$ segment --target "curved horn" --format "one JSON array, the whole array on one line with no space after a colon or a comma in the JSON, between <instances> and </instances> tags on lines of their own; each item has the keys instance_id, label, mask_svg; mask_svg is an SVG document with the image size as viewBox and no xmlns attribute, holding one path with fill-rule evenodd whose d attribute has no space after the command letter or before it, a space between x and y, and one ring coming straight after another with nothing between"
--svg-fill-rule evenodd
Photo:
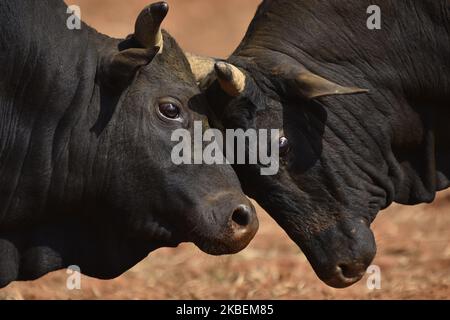
<instances>
[{"instance_id":1,"label":"curved horn","mask_svg":"<svg viewBox=\"0 0 450 320\"><path fill-rule=\"evenodd\" d=\"M225 92L232 97L236 97L243 93L245 89L246 83L246 75L240 70L236 67L232 65L222 61L215 63L214 67L217 78L220 85Z\"/></svg>"},{"instance_id":2,"label":"curved horn","mask_svg":"<svg viewBox=\"0 0 450 320\"><path fill-rule=\"evenodd\" d=\"M161 25L168 12L169 8L168 4L165 2L157 2L146 7L142 10L138 17L136 21L135 26L134 38L145 48L150 48L159 47L161 53L163 45L163 38L161 30Z\"/></svg>"},{"instance_id":3,"label":"curved horn","mask_svg":"<svg viewBox=\"0 0 450 320\"><path fill-rule=\"evenodd\" d=\"M277 76L286 81L293 90L292 92L295 92L303 98L309 100L321 97L335 95L342 95L364 93L370 92L369 90L356 87L345 87L324 78L310 71L294 59L283 56L276 56L268 60L272 66L272 75ZM265 65L269 65L266 61Z\"/></svg>"},{"instance_id":4,"label":"curved horn","mask_svg":"<svg viewBox=\"0 0 450 320\"><path fill-rule=\"evenodd\" d=\"M295 80L297 88L303 97L307 99L313 99L315 98L333 95L345 95L349 94L366 93L370 90L353 87L345 87L330 81L308 71L309 72L303 72L298 74Z\"/></svg>"}]
</instances>

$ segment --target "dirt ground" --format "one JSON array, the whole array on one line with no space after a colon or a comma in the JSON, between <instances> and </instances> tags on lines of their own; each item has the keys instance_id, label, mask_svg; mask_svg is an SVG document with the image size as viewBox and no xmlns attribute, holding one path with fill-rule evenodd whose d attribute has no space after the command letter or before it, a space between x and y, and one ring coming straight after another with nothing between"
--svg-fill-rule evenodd
<instances>
[{"instance_id":1,"label":"dirt ground","mask_svg":"<svg viewBox=\"0 0 450 320\"><path fill-rule=\"evenodd\" d=\"M381 290L369 290L366 284L368 276L352 287L338 290L327 287L315 275L305 257L295 245L263 210L259 210L260 231L249 247L240 253L232 256L216 257L206 255L190 244L184 244L174 249L160 249L116 280L102 281L82 276L81 290L69 291L66 287L66 271L58 271L32 282L14 283L0 291L0 299L207 299L439 299L450 299L450 192L443 192L433 204L408 207L395 205L380 213L373 226L378 246L378 253L374 263L381 269ZM171 10L164 25L186 50L208 55L224 57L237 46L260 0L188 0L169 0ZM80 4L83 19L103 32L113 36L124 36L132 31L134 18L146 2L139 0L71 0L67 2Z\"/></svg>"}]
</instances>

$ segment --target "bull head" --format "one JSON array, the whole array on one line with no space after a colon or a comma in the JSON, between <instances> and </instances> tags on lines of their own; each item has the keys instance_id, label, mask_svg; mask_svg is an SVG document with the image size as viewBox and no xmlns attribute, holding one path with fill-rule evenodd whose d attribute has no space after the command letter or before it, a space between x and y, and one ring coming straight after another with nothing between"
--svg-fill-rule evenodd
<instances>
[{"instance_id":1,"label":"bull head","mask_svg":"<svg viewBox=\"0 0 450 320\"><path fill-rule=\"evenodd\" d=\"M161 30L161 25L168 12L169 8L167 2L159 2L150 5L143 9L136 20L134 34L127 37L127 39L119 43L117 52L103 54L103 61L101 65L101 72L104 82L109 85L115 87L122 87L128 83L134 76L139 68L150 63L157 54L162 52L163 46L163 38Z\"/></svg>"},{"instance_id":2,"label":"bull head","mask_svg":"<svg viewBox=\"0 0 450 320\"><path fill-rule=\"evenodd\" d=\"M275 55L267 59L267 57L257 59L256 63L265 70L269 70L269 75L281 80L283 87L290 88L289 92L294 92L301 98L308 100L331 95L341 95L363 93L367 93L368 90L355 87L347 87L337 84L311 72L302 65L293 59L286 56ZM189 54L188 57L192 70L196 76L196 78L202 88L207 87L211 80L209 77L213 70L218 81L223 91L233 97L237 97L244 92L247 79L245 72L231 64L221 61L215 62L214 59L201 57Z\"/></svg>"}]
</instances>

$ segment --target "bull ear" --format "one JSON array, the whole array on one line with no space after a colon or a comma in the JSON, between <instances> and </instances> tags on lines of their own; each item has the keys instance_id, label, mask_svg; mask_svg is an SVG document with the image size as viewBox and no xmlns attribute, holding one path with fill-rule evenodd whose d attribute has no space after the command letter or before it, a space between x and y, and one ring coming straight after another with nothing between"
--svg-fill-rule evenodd
<instances>
[{"instance_id":1,"label":"bull ear","mask_svg":"<svg viewBox=\"0 0 450 320\"><path fill-rule=\"evenodd\" d=\"M130 48L115 54L110 57L110 60L104 63L102 73L108 83L112 86L122 86L130 82L140 67L149 64L161 48L156 47L152 49Z\"/></svg>"},{"instance_id":2,"label":"bull ear","mask_svg":"<svg viewBox=\"0 0 450 320\"><path fill-rule=\"evenodd\" d=\"M102 63L102 76L110 86L123 86L131 81L139 68L149 64L157 54L161 52L163 48L163 38L161 30L161 24L168 12L168 4L165 2L159 2L148 6L141 11L136 21L134 34L130 35L127 39L121 42L118 47L118 52L107 54Z\"/></svg>"}]
</instances>

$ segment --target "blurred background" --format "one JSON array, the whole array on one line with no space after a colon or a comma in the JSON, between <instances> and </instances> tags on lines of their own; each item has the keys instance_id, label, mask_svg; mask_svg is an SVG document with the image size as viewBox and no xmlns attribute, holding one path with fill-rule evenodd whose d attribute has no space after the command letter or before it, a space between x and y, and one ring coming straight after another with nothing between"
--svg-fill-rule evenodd
<instances>
[{"instance_id":1,"label":"blurred background","mask_svg":"<svg viewBox=\"0 0 450 320\"><path fill-rule=\"evenodd\" d=\"M149 257L117 279L104 281L82 276L81 290L69 291L66 287L67 274L64 270L52 273L36 281L15 283L0 291L0 299L358 299L422 299L450 298L450 192L440 194L434 204L409 207L395 205L379 214L373 226L378 246L378 253L374 263L381 268L381 290L369 290L366 285L368 276L352 287L338 290L327 287L315 275L305 257L298 248L263 210L259 209L260 231L249 247L240 253L232 256L215 257L206 255L191 244L184 244L175 249L161 249L151 253ZM205 55L225 57L233 51L240 41L261 0L169 0L170 12L164 23L164 28L168 30L185 50ZM68 4L80 5L83 20L103 33L116 37L123 37L132 33L136 16L149 1L135 0L66 0Z\"/></svg>"}]
</instances>

